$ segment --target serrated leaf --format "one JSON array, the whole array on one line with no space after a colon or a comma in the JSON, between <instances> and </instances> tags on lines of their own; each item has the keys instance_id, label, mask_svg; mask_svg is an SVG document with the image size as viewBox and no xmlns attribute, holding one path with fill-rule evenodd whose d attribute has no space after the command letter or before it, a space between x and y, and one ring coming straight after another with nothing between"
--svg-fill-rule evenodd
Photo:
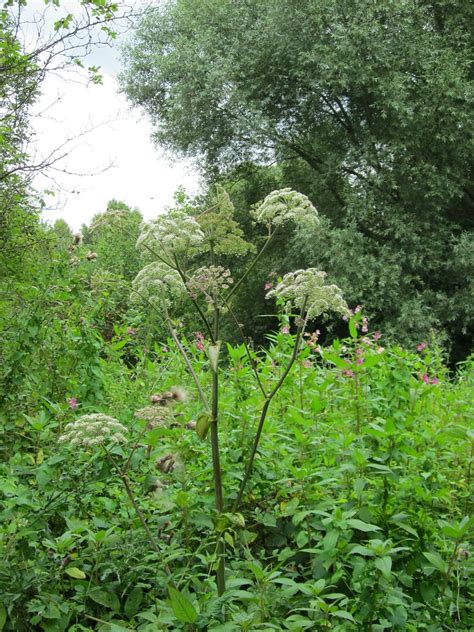
<instances>
[{"instance_id":1,"label":"serrated leaf","mask_svg":"<svg viewBox=\"0 0 474 632\"><path fill-rule=\"evenodd\" d=\"M447 563L436 553L428 552L423 552L423 554L428 561L437 569L444 574L447 574L448 567Z\"/></svg>"},{"instance_id":2,"label":"serrated leaf","mask_svg":"<svg viewBox=\"0 0 474 632\"><path fill-rule=\"evenodd\" d=\"M197 613L193 605L188 598L172 586L168 585L168 591L170 599L170 604L174 614L178 620L183 623L194 623L197 619Z\"/></svg>"},{"instance_id":3,"label":"serrated leaf","mask_svg":"<svg viewBox=\"0 0 474 632\"><path fill-rule=\"evenodd\" d=\"M85 579L86 575L83 571L76 567L69 567L65 569L66 574L76 579Z\"/></svg>"},{"instance_id":4,"label":"serrated leaf","mask_svg":"<svg viewBox=\"0 0 474 632\"><path fill-rule=\"evenodd\" d=\"M377 568L381 571L385 578L389 578L391 574L392 560L390 556L384 556L384 557L376 559L374 563Z\"/></svg>"},{"instance_id":5,"label":"serrated leaf","mask_svg":"<svg viewBox=\"0 0 474 632\"><path fill-rule=\"evenodd\" d=\"M137 613L143 598L143 591L141 587L134 587L130 593L125 603L124 608L124 612L129 618L133 618Z\"/></svg>"}]
</instances>

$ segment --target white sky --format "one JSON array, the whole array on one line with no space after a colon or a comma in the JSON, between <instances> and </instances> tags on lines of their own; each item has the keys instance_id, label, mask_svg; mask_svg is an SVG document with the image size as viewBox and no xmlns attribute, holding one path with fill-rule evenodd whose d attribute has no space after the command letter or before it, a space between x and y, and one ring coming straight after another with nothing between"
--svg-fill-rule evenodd
<instances>
[{"instance_id":1,"label":"white sky","mask_svg":"<svg viewBox=\"0 0 474 632\"><path fill-rule=\"evenodd\" d=\"M178 161L156 148L151 141L151 124L137 111L130 108L125 97L118 92L116 75L120 68L118 50L99 49L83 61L87 65L100 65L104 85L87 84L85 77L81 82L73 75L63 77L49 76L42 85L43 95L36 107L36 112L43 115L33 117L33 125L37 136L38 154L44 156L61 145L69 138L77 138L70 143L70 152L49 175L53 177L55 182L43 176L37 177L35 184L38 189L56 189L56 195L45 198L49 208L42 215L50 222L62 217L76 230L89 221L95 213L105 210L108 200L115 198L139 209L146 218L154 217L172 202L173 194L180 185L190 193L196 193L199 188L198 175L191 162ZM29 6L44 6L43 2L32 1ZM96 174L92 175L67 175L63 170L77 174Z\"/></svg>"}]
</instances>

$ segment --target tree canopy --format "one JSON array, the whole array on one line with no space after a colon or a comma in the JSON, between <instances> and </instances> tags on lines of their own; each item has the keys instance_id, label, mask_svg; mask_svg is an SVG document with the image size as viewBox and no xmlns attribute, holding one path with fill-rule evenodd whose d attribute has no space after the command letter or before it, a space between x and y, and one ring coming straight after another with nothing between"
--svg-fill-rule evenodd
<instances>
[{"instance_id":1,"label":"tree canopy","mask_svg":"<svg viewBox=\"0 0 474 632\"><path fill-rule=\"evenodd\" d=\"M247 162L262 166L277 161L283 168L279 186L292 186L308 194L334 228L333 238L317 253L313 247L318 238L310 231L303 249L312 260L331 253L333 267L351 288L344 287L386 321L391 330L401 332L412 315L414 338L428 327L446 327L461 346L472 321L456 247L472 248L472 187L470 183L472 144L470 34L473 8L466 2L334 2L330 0L278 1L261 3L212 0L175 0L149 10L136 29L134 40L126 50L122 84L132 102L144 108L154 124L155 140L175 152L198 157L213 180Z\"/></svg>"}]
</instances>

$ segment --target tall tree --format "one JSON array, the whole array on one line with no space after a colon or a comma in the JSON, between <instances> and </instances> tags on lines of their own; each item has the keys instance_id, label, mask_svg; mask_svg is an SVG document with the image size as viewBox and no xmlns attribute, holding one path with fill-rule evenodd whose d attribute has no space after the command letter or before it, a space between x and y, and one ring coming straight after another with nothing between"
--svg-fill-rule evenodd
<instances>
[{"instance_id":1,"label":"tall tree","mask_svg":"<svg viewBox=\"0 0 474 632\"><path fill-rule=\"evenodd\" d=\"M389 324L389 329L403 334L412 318L416 322L408 338L423 336L428 328L445 326L461 347L466 345L472 321L455 255L457 242L472 243L471 134L472 130L471 103L470 30L473 14L472 5L461 0L433 2L390 1L278 0L256 3L249 0L173 0L147 13L136 29L135 38L126 51L123 85L133 103L145 108L154 123L155 140L176 152L201 157L209 173L220 173L247 160L264 165L276 160L283 166L283 183L308 193L322 214L330 218L337 233L333 246L334 265L349 283L359 283L354 294ZM313 260L320 255L310 248L304 249ZM337 249L344 247L344 263ZM463 295L463 308L458 303L457 296ZM358 265L357 276L349 270ZM309 246L317 236L309 236Z\"/></svg>"}]
</instances>

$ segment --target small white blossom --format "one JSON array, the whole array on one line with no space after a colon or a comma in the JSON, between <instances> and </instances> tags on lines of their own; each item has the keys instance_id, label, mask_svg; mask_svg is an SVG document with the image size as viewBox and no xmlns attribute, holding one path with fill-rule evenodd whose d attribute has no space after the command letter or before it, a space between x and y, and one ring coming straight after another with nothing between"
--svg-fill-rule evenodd
<instances>
[{"instance_id":1,"label":"small white blossom","mask_svg":"<svg viewBox=\"0 0 474 632\"><path fill-rule=\"evenodd\" d=\"M263 223L269 226L279 226L289 222L309 228L315 228L319 226L319 220L317 211L310 201L308 197L289 188L273 191L258 205L252 210L252 215L257 223Z\"/></svg>"},{"instance_id":2,"label":"small white blossom","mask_svg":"<svg viewBox=\"0 0 474 632\"><path fill-rule=\"evenodd\" d=\"M267 292L266 297L279 299L283 301L286 312L295 309L301 310L305 304L305 315L307 319L314 319L323 314L333 311L343 314L347 314L348 308L343 298L341 290L337 285L324 285L326 273L312 268L300 270L286 274L276 287Z\"/></svg>"},{"instance_id":3,"label":"small white blossom","mask_svg":"<svg viewBox=\"0 0 474 632\"><path fill-rule=\"evenodd\" d=\"M219 299L233 283L230 271L220 266L210 266L208 267L202 267L195 271L193 275L186 284L191 297L196 298L199 294L203 295L206 302L211 303L215 302L219 303Z\"/></svg>"},{"instance_id":4,"label":"small white blossom","mask_svg":"<svg viewBox=\"0 0 474 632\"><path fill-rule=\"evenodd\" d=\"M174 210L160 216L152 222L142 224L141 229L141 233L137 241L137 248L148 247L157 252L164 258L170 260L172 255L186 252L189 248L198 246L204 241L204 234L195 218L180 210Z\"/></svg>"},{"instance_id":5,"label":"small white blossom","mask_svg":"<svg viewBox=\"0 0 474 632\"><path fill-rule=\"evenodd\" d=\"M127 442L127 435L128 431L126 427L115 419L102 413L87 414L67 425L64 432L59 438L59 442L64 443L68 443L74 446L92 447L98 445L110 443L123 443Z\"/></svg>"},{"instance_id":6,"label":"small white blossom","mask_svg":"<svg viewBox=\"0 0 474 632\"><path fill-rule=\"evenodd\" d=\"M146 266L140 271L132 282L132 286L139 298L143 298L154 304L161 304L170 305L170 299L175 298L179 298L185 294L185 286L178 272L161 261L156 261Z\"/></svg>"}]
</instances>

